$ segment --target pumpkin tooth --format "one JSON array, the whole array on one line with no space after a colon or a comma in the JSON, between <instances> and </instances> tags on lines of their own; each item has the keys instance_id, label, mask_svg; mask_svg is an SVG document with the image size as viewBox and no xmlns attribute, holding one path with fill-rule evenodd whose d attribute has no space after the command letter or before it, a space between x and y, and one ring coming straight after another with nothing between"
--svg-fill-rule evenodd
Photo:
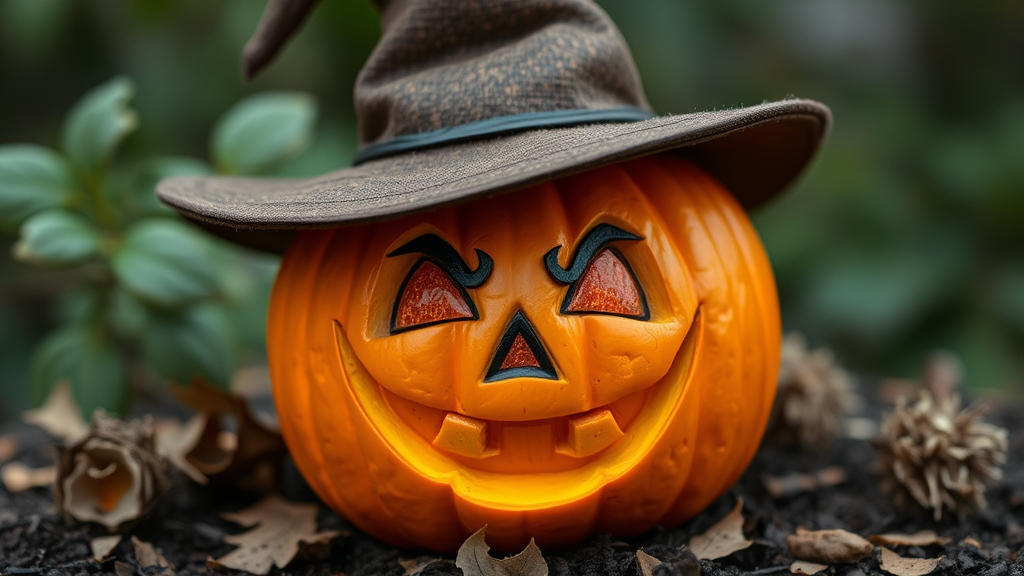
<instances>
[{"instance_id":1,"label":"pumpkin tooth","mask_svg":"<svg viewBox=\"0 0 1024 576\"><path fill-rule=\"evenodd\" d=\"M432 444L437 447L458 454L474 458L483 458L496 455L499 450L487 448L487 423L464 415L449 412Z\"/></svg>"},{"instance_id":2,"label":"pumpkin tooth","mask_svg":"<svg viewBox=\"0 0 1024 576\"><path fill-rule=\"evenodd\" d=\"M574 457L581 458L595 454L605 449L624 436L622 431L610 410L606 408L568 418L568 432L565 442L560 444L555 450L559 453Z\"/></svg>"}]
</instances>

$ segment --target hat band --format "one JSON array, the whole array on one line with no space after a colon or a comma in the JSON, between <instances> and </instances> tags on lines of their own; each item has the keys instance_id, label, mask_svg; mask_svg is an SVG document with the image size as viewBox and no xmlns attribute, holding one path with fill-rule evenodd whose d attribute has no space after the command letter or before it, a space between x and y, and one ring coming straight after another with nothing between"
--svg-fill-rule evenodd
<instances>
[{"instance_id":1,"label":"hat band","mask_svg":"<svg viewBox=\"0 0 1024 576\"><path fill-rule=\"evenodd\" d=\"M582 124L635 122L653 118L655 115L649 111L636 107L619 107L608 109L580 109L527 113L492 118L417 134L401 135L386 141L367 146L358 153L354 161L355 165L371 160L403 152L444 144L448 144L525 130L573 126Z\"/></svg>"}]
</instances>

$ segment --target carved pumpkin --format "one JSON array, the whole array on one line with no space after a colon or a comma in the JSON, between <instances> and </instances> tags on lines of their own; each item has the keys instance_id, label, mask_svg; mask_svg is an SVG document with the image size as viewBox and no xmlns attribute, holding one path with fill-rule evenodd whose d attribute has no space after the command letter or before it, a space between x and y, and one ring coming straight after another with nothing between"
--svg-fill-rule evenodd
<instances>
[{"instance_id":1,"label":"carved pumpkin","mask_svg":"<svg viewBox=\"0 0 1024 576\"><path fill-rule=\"evenodd\" d=\"M688 519L730 487L748 464L760 441L774 394L780 330L774 281L762 246L743 209L722 186L697 167L674 155L663 154L608 166L501 195L382 222L301 233L286 253L272 297L268 330L270 363L283 434L302 473L322 499L364 530L395 545L449 551L486 523L488 543L501 550L519 549L533 536L541 547L568 546L598 531L627 536Z\"/></svg>"}]
</instances>

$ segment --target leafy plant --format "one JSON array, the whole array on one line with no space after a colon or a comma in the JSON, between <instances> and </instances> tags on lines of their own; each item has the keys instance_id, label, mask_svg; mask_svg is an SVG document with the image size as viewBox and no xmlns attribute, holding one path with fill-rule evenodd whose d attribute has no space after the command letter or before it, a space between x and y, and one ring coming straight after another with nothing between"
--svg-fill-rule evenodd
<instances>
[{"instance_id":1,"label":"leafy plant","mask_svg":"<svg viewBox=\"0 0 1024 576\"><path fill-rule=\"evenodd\" d=\"M264 304L276 263L248 258L241 251L210 238L154 201L154 183L166 176L186 174L264 174L306 149L317 110L311 97L295 93L263 93L239 102L216 123L211 139L211 161L178 157L155 157L122 168L113 162L121 144L140 124L130 105L135 88L129 79L116 78L90 91L74 105L64 122L60 151L32 144L0 145L0 227L19 231L13 257L28 265L69 270L62 324L38 345L32 357L31 382L33 400L40 403L58 381L66 381L86 415L99 407L118 413L126 408L133 378L155 377L183 384L198 375L217 386L226 387L244 348L258 347L258 343L244 342L253 317L263 319Z\"/></svg>"}]
</instances>

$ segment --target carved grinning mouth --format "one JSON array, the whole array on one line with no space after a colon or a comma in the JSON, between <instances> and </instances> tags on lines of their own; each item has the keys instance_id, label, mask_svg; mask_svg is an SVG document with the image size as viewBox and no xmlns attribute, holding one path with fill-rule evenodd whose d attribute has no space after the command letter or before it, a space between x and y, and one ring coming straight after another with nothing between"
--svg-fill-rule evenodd
<instances>
[{"instance_id":1,"label":"carved grinning mouth","mask_svg":"<svg viewBox=\"0 0 1024 576\"><path fill-rule=\"evenodd\" d=\"M698 353L703 325L699 308L668 373L652 386L610 404L566 417L532 421L510 422L483 420L458 413L432 408L401 398L375 381L356 356L341 325L334 321L337 347L352 403L397 456L423 475L451 485L463 497L491 505L524 509L576 498L581 491L596 490L631 469L656 444L682 404ZM522 460L523 436L536 439L547 436L551 453L537 459L537 454L545 451L534 442L530 447L533 463Z\"/></svg>"}]
</instances>

